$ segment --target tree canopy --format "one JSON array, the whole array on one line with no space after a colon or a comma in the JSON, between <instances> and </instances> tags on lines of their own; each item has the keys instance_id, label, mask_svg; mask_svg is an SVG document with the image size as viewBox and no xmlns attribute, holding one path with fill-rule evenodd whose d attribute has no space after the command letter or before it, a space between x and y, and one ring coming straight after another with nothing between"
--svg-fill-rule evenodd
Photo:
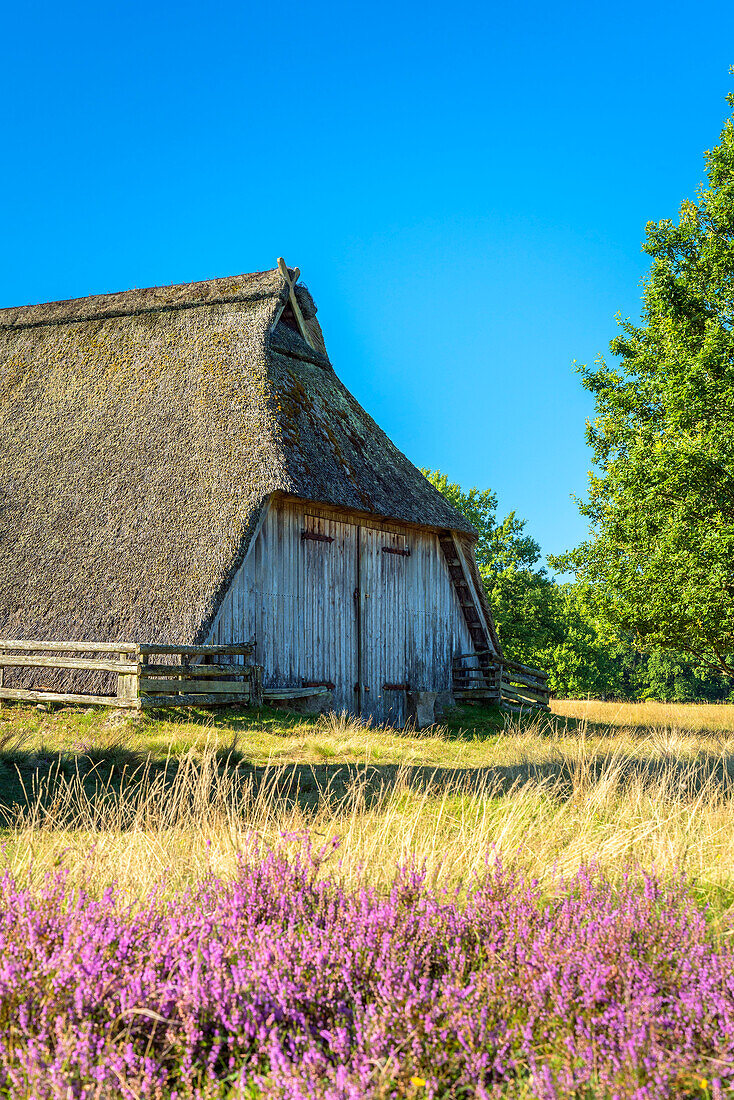
<instances>
[{"instance_id":1,"label":"tree canopy","mask_svg":"<svg viewBox=\"0 0 734 1100\"><path fill-rule=\"evenodd\" d=\"M617 631L601 618L587 588L577 583L556 584L543 565L540 547L513 510L504 520L497 517L497 497L491 490L474 488L465 490L438 471L423 470L431 482L469 520L478 532L476 558L506 656L548 670L551 690L558 695L577 697L651 698L675 701L725 698L728 689L719 678L692 660L658 646L642 654L630 633Z\"/></svg>"},{"instance_id":2,"label":"tree canopy","mask_svg":"<svg viewBox=\"0 0 734 1100\"><path fill-rule=\"evenodd\" d=\"M569 554L550 561L557 568L574 570L581 588L609 628L628 635L636 646L650 650L659 647L689 655L734 679L734 124L729 117L716 147L705 154L708 183L693 201L683 202L677 225L668 220L647 224L644 249L653 260L645 282L641 323L620 322L620 332L609 347L619 361L611 365L601 358L593 367L580 367L584 386L595 396L595 416L586 429L596 466L590 475L588 499L579 506L592 527L589 539ZM734 108L734 94L727 101Z\"/></svg>"}]
</instances>

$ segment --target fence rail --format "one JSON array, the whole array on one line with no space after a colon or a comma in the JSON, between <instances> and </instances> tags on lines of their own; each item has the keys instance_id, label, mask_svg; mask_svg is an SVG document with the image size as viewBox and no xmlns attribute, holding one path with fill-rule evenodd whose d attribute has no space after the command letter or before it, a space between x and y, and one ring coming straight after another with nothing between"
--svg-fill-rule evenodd
<instances>
[{"instance_id":1,"label":"fence rail","mask_svg":"<svg viewBox=\"0 0 734 1100\"><path fill-rule=\"evenodd\" d=\"M453 684L455 697L463 701L478 701L495 703L513 712L532 708L549 709L550 690L548 686L548 674L538 669L505 659L487 651L458 655L453 661Z\"/></svg>"},{"instance_id":2,"label":"fence rail","mask_svg":"<svg viewBox=\"0 0 734 1100\"><path fill-rule=\"evenodd\" d=\"M263 701L263 668L246 662L254 652L255 644L179 646L161 643L60 642L0 639L0 700L73 703L135 709L174 706L208 706L235 703L259 706ZM491 701L512 710L535 708L548 709L550 694L546 672L484 652L456 656L453 666L453 694L462 701ZM61 691L40 685L31 688L6 686L5 672L26 669L111 674L115 679L115 693L100 694L89 691ZM304 687L297 694L316 694L327 691L323 688ZM264 693L270 696L286 696L286 689ZM294 689L287 689L289 699Z\"/></svg>"},{"instance_id":3,"label":"fence rail","mask_svg":"<svg viewBox=\"0 0 734 1100\"><path fill-rule=\"evenodd\" d=\"M0 700L73 703L100 705L139 710L148 707L181 706L206 706L236 703L261 705L263 700L263 669L259 666L245 663L254 651L254 644L181 646L150 643L58 642L0 639ZM84 691L61 691L41 686L30 688L5 686L5 671L18 669L63 670L74 672L109 673L116 677L114 694L100 694Z\"/></svg>"}]
</instances>

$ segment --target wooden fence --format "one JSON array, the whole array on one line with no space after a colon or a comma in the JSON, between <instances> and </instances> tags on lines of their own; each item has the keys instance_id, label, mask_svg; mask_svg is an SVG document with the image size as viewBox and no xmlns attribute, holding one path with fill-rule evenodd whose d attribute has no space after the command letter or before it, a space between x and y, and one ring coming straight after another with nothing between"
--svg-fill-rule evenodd
<instances>
[{"instance_id":1,"label":"wooden fence","mask_svg":"<svg viewBox=\"0 0 734 1100\"><path fill-rule=\"evenodd\" d=\"M505 659L487 651L460 655L454 659L453 668L454 695L458 700L496 703L512 711L526 710L530 708L549 709L550 690L548 686L548 674L538 669Z\"/></svg>"},{"instance_id":2,"label":"wooden fence","mask_svg":"<svg viewBox=\"0 0 734 1100\"><path fill-rule=\"evenodd\" d=\"M141 643L17 641L0 639L0 700L75 703L136 709L171 706L207 706L237 703L258 706L268 700L292 699L296 696L326 694L325 686L263 691L263 668L244 663L254 652L254 644L185 646ZM457 656L453 666L454 695L461 701L491 702L515 711L537 708L547 709L550 696L546 672L498 657L489 651ZM5 672L14 669L40 669L113 674L116 688L113 694L95 694L86 691L64 692L41 686L30 688L5 686Z\"/></svg>"},{"instance_id":3,"label":"wooden fence","mask_svg":"<svg viewBox=\"0 0 734 1100\"><path fill-rule=\"evenodd\" d=\"M254 650L254 644L181 646L161 644L81 642L12 641L0 639L0 700L75 703L137 709L168 706L205 706L238 703L256 706L263 702L262 667L244 663ZM110 673L117 677L115 694L104 695L87 692L64 692L38 687L33 689L5 687L5 671L12 669L46 669L96 673ZM235 663L238 656L243 663Z\"/></svg>"}]
</instances>

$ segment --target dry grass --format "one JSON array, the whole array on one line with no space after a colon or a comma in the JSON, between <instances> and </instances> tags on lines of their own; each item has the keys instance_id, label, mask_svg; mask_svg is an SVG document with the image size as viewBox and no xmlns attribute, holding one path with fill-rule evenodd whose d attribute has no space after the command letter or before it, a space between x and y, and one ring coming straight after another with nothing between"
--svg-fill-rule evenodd
<instances>
[{"instance_id":1,"label":"dry grass","mask_svg":"<svg viewBox=\"0 0 734 1100\"><path fill-rule=\"evenodd\" d=\"M553 700L552 709L556 715L602 725L626 728L630 730L657 728L675 728L689 732L693 731L734 732L734 704L695 704L663 703L651 701L634 703L624 702L604 702L597 700L564 700Z\"/></svg>"},{"instance_id":2,"label":"dry grass","mask_svg":"<svg viewBox=\"0 0 734 1100\"><path fill-rule=\"evenodd\" d=\"M616 721L608 703L604 727L554 720L508 722L503 731L487 737L433 730L425 737L371 729L354 722L332 719L276 734L289 751L260 764L263 731L254 731L255 749L248 753L246 733L229 739L230 759L224 759L222 730L201 732L181 754L164 765L127 744L125 729L107 730L107 745L94 760L80 755L71 771L57 763L35 773L36 788L25 807L16 809L6 833L2 862L15 872L39 876L60 865L98 891L114 879L132 900L156 886L175 890L209 872L233 874L238 854L252 846L297 845L305 833L318 845L340 836L339 873L349 884L367 880L379 886L390 881L396 863L418 860L436 880L455 885L465 883L498 853L519 862L548 887L592 858L614 876L631 860L665 874L685 870L721 912L734 904L734 732L702 722L703 731L651 722L648 704L644 726Z\"/></svg>"}]
</instances>

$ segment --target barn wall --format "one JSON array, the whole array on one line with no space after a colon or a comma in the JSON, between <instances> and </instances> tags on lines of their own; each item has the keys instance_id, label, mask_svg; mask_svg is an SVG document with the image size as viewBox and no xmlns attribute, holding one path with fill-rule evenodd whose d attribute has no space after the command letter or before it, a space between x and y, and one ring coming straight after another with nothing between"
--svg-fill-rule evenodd
<instances>
[{"instance_id":1,"label":"barn wall","mask_svg":"<svg viewBox=\"0 0 734 1100\"><path fill-rule=\"evenodd\" d=\"M334 708L370 715L379 721L405 722L405 691L383 687L408 683L413 690L451 691L451 663L455 653L472 651L472 643L435 534L429 530L367 521L347 512L342 513L278 499L272 503L256 541L223 602L212 629L210 641L220 644L256 637L256 661L264 667L265 687L301 686L304 681L334 683ZM388 552L386 548L411 551L407 554ZM354 690L359 678L360 694ZM359 590L359 608L354 596Z\"/></svg>"}]
</instances>

